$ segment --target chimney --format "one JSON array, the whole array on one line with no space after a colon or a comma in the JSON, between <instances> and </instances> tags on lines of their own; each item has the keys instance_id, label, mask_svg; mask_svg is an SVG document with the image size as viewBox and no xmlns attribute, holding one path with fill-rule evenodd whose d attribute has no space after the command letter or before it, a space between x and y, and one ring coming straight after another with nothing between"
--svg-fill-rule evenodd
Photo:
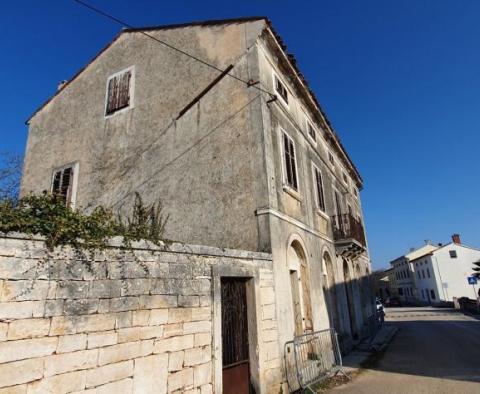
<instances>
[{"instance_id":1,"label":"chimney","mask_svg":"<svg viewBox=\"0 0 480 394\"><path fill-rule=\"evenodd\" d=\"M441 247L444 245L442 243L438 243L438 246Z\"/></svg>"},{"instance_id":2,"label":"chimney","mask_svg":"<svg viewBox=\"0 0 480 394\"><path fill-rule=\"evenodd\" d=\"M452 237L452 241L456 244L461 244L460 235L458 234L453 234Z\"/></svg>"},{"instance_id":3,"label":"chimney","mask_svg":"<svg viewBox=\"0 0 480 394\"><path fill-rule=\"evenodd\" d=\"M61 81L60 81L57 87L57 91L60 91L68 81L67 80L63 80Z\"/></svg>"}]
</instances>

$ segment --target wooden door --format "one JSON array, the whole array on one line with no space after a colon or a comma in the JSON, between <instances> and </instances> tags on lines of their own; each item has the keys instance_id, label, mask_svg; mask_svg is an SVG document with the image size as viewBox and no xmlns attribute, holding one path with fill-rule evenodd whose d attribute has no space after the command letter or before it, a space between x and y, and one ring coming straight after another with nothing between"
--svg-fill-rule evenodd
<instances>
[{"instance_id":1,"label":"wooden door","mask_svg":"<svg viewBox=\"0 0 480 394\"><path fill-rule=\"evenodd\" d=\"M300 295L299 283L299 279L298 272L293 269L290 273L291 287L293 308L295 328L295 335L299 335L303 334L303 320L301 304Z\"/></svg>"},{"instance_id":2,"label":"wooden door","mask_svg":"<svg viewBox=\"0 0 480 394\"><path fill-rule=\"evenodd\" d=\"M250 379L249 356L247 306L246 287L246 279L240 278L222 278L221 283L222 305L221 303L222 317L222 343L223 383L223 393L228 394L246 394L250 392Z\"/></svg>"}]
</instances>

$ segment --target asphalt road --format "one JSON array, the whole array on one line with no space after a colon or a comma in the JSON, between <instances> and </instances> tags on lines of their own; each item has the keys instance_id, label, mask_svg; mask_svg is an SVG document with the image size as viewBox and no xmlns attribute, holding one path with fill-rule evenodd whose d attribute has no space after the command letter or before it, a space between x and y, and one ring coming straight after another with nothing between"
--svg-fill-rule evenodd
<instances>
[{"instance_id":1,"label":"asphalt road","mask_svg":"<svg viewBox=\"0 0 480 394\"><path fill-rule=\"evenodd\" d=\"M386 350L384 355L368 369L356 377L349 383L331 390L330 393L410 393L480 393L480 321L450 309L423 307L416 308L392 308L385 311L388 323L400 329Z\"/></svg>"}]
</instances>

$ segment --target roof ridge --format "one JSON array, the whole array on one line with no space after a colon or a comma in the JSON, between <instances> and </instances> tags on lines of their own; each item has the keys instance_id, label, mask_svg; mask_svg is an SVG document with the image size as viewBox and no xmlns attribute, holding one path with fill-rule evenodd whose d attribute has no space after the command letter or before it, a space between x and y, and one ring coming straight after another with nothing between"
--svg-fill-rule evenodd
<instances>
[{"instance_id":1,"label":"roof ridge","mask_svg":"<svg viewBox=\"0 0 480 394\"><path fill-rule=\"evenodd\" d=\"M207 26L221 24L241 23L261 20L270 21L266 16L245 16L247 17L230 18L198 21L195 21L180 23L161 25L147 26L143 26L132 28L124 28L123 31L126 32L133 32L144 31L161 30L179 28L187 27L192 26Z\"/></svg>"}]
</instances>

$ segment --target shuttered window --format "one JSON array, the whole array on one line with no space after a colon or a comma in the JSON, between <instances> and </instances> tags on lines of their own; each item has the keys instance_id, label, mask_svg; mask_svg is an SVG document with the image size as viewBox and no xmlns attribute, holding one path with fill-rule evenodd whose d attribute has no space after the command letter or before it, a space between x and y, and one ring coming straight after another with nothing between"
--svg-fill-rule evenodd
<instances>
[{"instance_id":1,"label":"shuttered window","mask_svg":"<svg viewBox=\"0 0 480 394\"><path fill-rule=\"evenodd\" d=\"M288 105L288 92L285 86L280 80L279 78L275 76L274 78L275 80L275 90L280 96L287 105Z\"/></svg>"},{"instance_id":2,"label":"shuttered window","mask_svg":"<svg viewBox=\"0 0 480 394\"><path fill-rule=\"evenodd\" d=\"M131 102L130 91L131 91L130 86L132 78L132 70L127 70L110 78L108 81L107 92L106 115L110 115L122 109L129 107Z\"/></svg>"},{"instance_id":3,"label":"shuttered window","mask_svg":"<svg viewBox=\"0 0 480 394\"><path fill-rule=\"evenodd\" d=\"M60 170L55 171L54 174L52 184L52 194L62 201L66 204L70 204L72 201L72 193L74 174L73 167L67 167Z\"/></svg>"},{"instance_id":4,"label":"shuttered window","mask_svg":"<svg viewBox=\"0 0 480 394\"><path fill-rule=\"evenodd\" d=\"M320 171L315 167L314 168L314 178L316 190L317 203L317 207L322 211L325 212L325 204L324 195L323 184L322 175Z\"/></svg>"},{"instance_id":5,"label":"shuttered window","mask_svg":"<svg viewBox=\"0 0 480 394\"><path fill-rule=\"evenodd\" d=\"M284 158L285 168L285 181L287 185L296 191L298 191L298 179L297 174L296 159L294 143L292 139L283 131Z\"/></svg>"},{"instance_id":6,"label":"shuttered window","mask_svg":"<svg viewBox=\"0 0 480 394\"><path fill-rule=\"evenodd\" d=\"M330 162L332 165L333 167L335 164L335 162L333 154L329 151L328 153L328 157Z\"/></svg>"},{"instance_id":7,"label":"shuttered window","mask_svg":"<svg viewBox=\"0 0 480 394\"><path fill-rule=\"evenodd\" d=\"M311 123L307 120L307 128L308 134L313 141L315 142L316 140L316 133L315 129Z\"/></svg>"}]
</instances>

